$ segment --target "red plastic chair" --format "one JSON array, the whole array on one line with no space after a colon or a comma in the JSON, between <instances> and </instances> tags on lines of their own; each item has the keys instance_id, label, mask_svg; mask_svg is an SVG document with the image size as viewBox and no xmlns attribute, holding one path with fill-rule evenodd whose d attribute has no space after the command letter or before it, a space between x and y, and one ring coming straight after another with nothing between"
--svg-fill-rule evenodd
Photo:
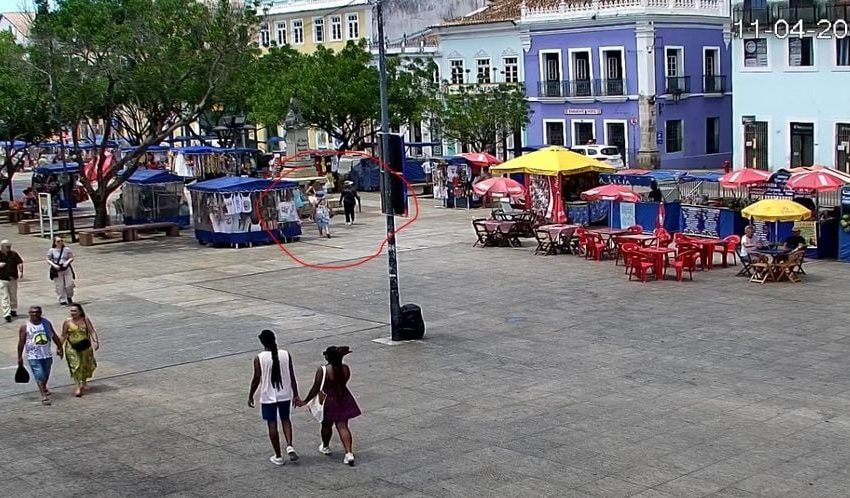
<instances>
[{"instance_id":1,"label":"red plastic chair","mask_svg":"<svg viewBox=\"0 0 850 498\"><path fill-rule=\"evenodd\" d=\"M676 273L676 280L679 282L683 281L683 274L686 269L689 273L690 280L693 280L693 272L696 271L697 261L700 257L699 253L696 251L684 251L677 255L674 261L670 263L670 266L674 268Z\"/></svg>"},{"instance_id":2,"label":"red plastic chair","mask_svg":"<svg viewBox=\"0 0 850 498\"><path fill-rule=\"evenodd\" d=\"M666 229L662 228L657 228L655 229L654 229L652 235L660 239L664 238L668 238L668 239L672 238L670 234Z\"/></svg>"},{"instance_id":3,"label":"red plastic chair","mask_svg":"<svg viewBox=\"0 0 850 498\"><path fill-rule=\"evenodd\" d=\"M640 225L635 224L627 228L627 229L630 234L642 234L643 232L643 227Z\"/></svg>"},{"instance_id":4,"label":"red plastic chair","mask_svg":"<svg viewBox=\"0 0 850 498\"><path fill-rule=\"evenodd\" d=\"M741 238L737 235L731 235L723 239L723 253L722 251L723 259L723 266L726 266L726 259L731 253L732 257L732 264L733 266L738 264L738 247L741 243ZM717 250L718 248L714 249Z\"/></svg>"},{"instance_id":5,"label":"red plastic chair","mask_svg":"<svg viewBox=\"0 0 850 498\"><path fill-rule=\"evenodd\" d=\"M589 234L588 246L592 253L591 257L597 261L601 261L603 255L609 251L607 246L601 235L597 234Z\"/></svg>"},{"instance_id":6,"label":"red plastic chair","mask_svg":"<svg viewBox=\"0 0 850 498\"><path fill-rule=\"evenodd\" d=\"M677 232L673 234L673 242L678 246L679 244L688 242L690 238L686 235L680 232Z\"/></svg>"},{"instance_id":7,"label":"red plastic chair","mask_svg":"<svg viewBox=\"0 0 850 498\"><path fill-rule=\"evenodd\" d=\"M620 245L617 255L616 253L615 266L616 266L621 256L622 257L625 265L625 273L628 274L630 267L630 263L629 259L630 253L634 253L638 250L640 246L636 243L630 242L625 242Z\"/></svg>"},{"instance_id":8,"label":"red plastic chair","mask_svg":"<svg viewBox=\"0 0 850 498\"><path fill-rule=\"evenodd\" d=\"M589 240L589 236L584 228L577 228L574 233L578 240L578 248L579 252L583 252L586 260L587 259L592 256L591 251Z\"/></svg>"},{"instance_id":9,"label":"red plastic chair","mask_svg":"<svg viewBox=\"0 0 850 498\"><path fill-rule=\"evenodd\" d=\"M629 280L631 281L633 276L636 274L642 283L646 283L649 274L652 274L655 279L658 280L658 275L655 275L654 266L654 262L644 255L639 252L630 252L631 264L631 270L629 274Z\"/></svg>"}]
</instances>

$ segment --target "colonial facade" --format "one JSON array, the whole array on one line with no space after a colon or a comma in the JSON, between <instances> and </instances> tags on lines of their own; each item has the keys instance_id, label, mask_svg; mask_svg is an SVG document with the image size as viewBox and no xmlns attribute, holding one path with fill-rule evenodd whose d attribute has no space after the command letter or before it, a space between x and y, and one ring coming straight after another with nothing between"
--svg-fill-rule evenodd
<instances>
[{"instance_id":1,"label":"colonial facade","mask_svg":"<svg viewBox=\"0 0 850 498\"><path fill-rule=\"evenodd\" d=\"M751 167L768 170L814 165L829 166L850 173L850 48L850 1L832 0L824 2L765 3L735 0L733 4L733 82L735 89L733 104L734 163L736 167Z\"/></svg>"},{"instance_id":2,"label":"colonial facade","mask_svg":"<svg viewBox=\"0 0 850 498\"><path fill-rule=\"evenodd\" d=\"M23 45L29 43L29 35L30 27L34 14L26 12L6 12L0 14L0 31L7 31L13 36L16 43Z\"/></svg>"},{"instance_id":3,"label":"colonial facade","mask_svg":"<svg viewBox=\"0 0 850 498\"><path fill-rule=\"evenodd\" d=\"M445 85L520 83L526 81L526 68L519 31L515 21L519 13L516 1L502 1L435 27L434 32L440 38L440 56L437 60L438 64L438 78ZM445 156L463 152L464 144L440 138ZM512 157L514 146L514 137L506 137L496 152L501 157Z\"/></svg>"},{"instance_id":4,"label":"colonial facade","mask_svg":"<svg viewBox=\"0 0 850 498\"><path fill-rule=\"evenodd\" d=\"M525 63L526 87L534 116L527 132L530 144L581 145L593 141L618 147L629 167L690 169L697 168L720 168L731 159L732 140L728 124L731 119L731 86L729 78L731 68L729 10L723 0L598 0L588 4L559 3L555 6L532 8L522 5L518 23L520 30Z\"/></svg>"}]
</instances>

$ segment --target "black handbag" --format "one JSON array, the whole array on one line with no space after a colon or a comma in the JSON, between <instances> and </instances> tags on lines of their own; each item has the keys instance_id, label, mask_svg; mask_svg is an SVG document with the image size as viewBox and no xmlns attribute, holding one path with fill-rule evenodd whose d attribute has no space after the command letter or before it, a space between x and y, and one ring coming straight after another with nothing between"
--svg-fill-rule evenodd
<instances>
[{"instance_id":1,"label":"black handbag","mask_svg":"<svg viewBox=\"0 0 850 498\"><path fill-rule=\"evenodd\" d=\"M71 346L75 351L80 352L86 351L92 347L92 345L89 339L83 339L77 342L70 342Z\"/></svg>"},{"instance_id":2,"label":"black handbag","mask_svg":"<svg viewBox=\"0 0 850 498\"><path fill-rule=\"evenodd\" d=\"M49 269L49 279L51 280L55 280L58 276L58 270L55 268L51 266Z\"/></svg>"},{"instance_id":3,"label":"black handbag","mask_svg":"<svg viewBox=\"0 0 850 498\"><path fill-rule=\"evenodd\" d=\"M16 383L24 384L30 382L30 376L28 372L25 367L21 364L19 364L16 371L14 378Z\"/></svg>"}]
</instances>

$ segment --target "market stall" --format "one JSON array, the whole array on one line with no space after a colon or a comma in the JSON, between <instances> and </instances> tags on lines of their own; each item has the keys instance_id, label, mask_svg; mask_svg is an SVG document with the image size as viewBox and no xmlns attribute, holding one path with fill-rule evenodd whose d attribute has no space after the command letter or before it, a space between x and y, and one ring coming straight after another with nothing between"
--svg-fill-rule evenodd
<instances>
[{"instance_id":1,"label":"market stall","mask_svg":"<svg viewBox=\"0 0 850 498\"><path fill-rule=\"evenodd\" d=\"M477 207L481 205L479 198L475 196L471 187L474 182L473 168L469 162L461 157L455 156L453 157L433 157L428 159L430 166L434 189L434 199L442 201L442 207L453 208L462 208Z\"/></svg>"},{"instance_id":2,"label":"market stall","mask_svg":"<svg viewBox=\"0 0 850 498\"><path fill-rule=\"evenodd\" d=\"M32 187L36 193L50 193L54 203L59 209L67 209L69 204L66 200L66 190L64 186L69 181L72 186L72 196L70 202L70 208L76 208L77 204L88 199L88 195L79 183L80 167L78 163L71 162L53 164L39 165L33 170Z\"/></svg>"},{"instance_id":3,"label":"market stall","mask_svg":"<svg viewBox=\"0 0 850 498\"><path fill-rule=\"evenodd\" d=\"M494 175L520 173L524 174L525 184L528 189L526 205L539 219L554 223L564 223L569 219L570 223L585 225L605 220L609 210L609 201L579 201L581 193L599 184L599 173L614 173L616 169L601 162L557 146L551 146L510 160L500 165L491 167L490 172Z\"/></svg>"},{"instance_id":4,"label":"market stall","mask_svg":"<svg viewBox=\"0 0 850 498\"><path fill-rule=\"evenodd\" d=\"M840 217L838 235L838 252L837 256L839 261L850 263L850 187L844 187L840 193L840 206L841 210Z\"/></svg>"},{"instance_id":5,"label":"market stall","mask_svg":"<svg viewBox=\"0 0 850 498\"><path fill-rule=\"evenodd\" d=\"M663 203L642 200L637 202L615 202L612 206L609 218L609 227L623 229L637 224L648 230L654 229L659 223L660 219L664 228L670 233L679 231L680 225L679 181L686 173L673 170L632 170L620 171L613 174L600 174L600 181L607 184L628 186L640 193L647 192L654 181L665 197Z\"/></svg>"},{"instance_id":6,"label":"market stall","mask_svg":"<svg viewBox=\"0 0 850 498\"><path fill-rule=\"evenodd\" d=\"M281 242L297 241L302 233L294 193L298 188L298 183L241 177L223 177L193 184L188 187L191 194L196 238L203 244L235 246L273 242L275 238Z\"/></svg>"},{"instance_id":7,"label":"market stall","mask_svg":"<svg viewBox=\"0 0 850 498\"><path fill-rule=\"evenodd\" d=\"M188 202L184 194L184 183L183 178L162 170L138 170L124 183L121 196L124 224L140 224L160 222L174 222L186 229L190 226L190 212Z\"/></svg>"}]
</instances>

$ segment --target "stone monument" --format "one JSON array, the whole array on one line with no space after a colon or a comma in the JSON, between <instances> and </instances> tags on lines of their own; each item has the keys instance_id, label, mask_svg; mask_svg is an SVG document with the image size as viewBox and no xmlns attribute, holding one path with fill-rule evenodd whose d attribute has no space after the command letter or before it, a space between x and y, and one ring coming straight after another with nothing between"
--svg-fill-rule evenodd
<instances>
[{"instance_id":1,"label":"stone monument","mask_svg":"<svg viewBox=\"0 0 850 498\"><path fill-rule=\"evenodd\" d=\"M286 152L286 157L290 158L283 166L286 168L300 168L288 176L295 177L306 177L315 176L315 171L312 166L312 158L306 154L293 158L297 154L301 154L309 150L308 128L299 110L297 100L294 96L290 101L290 109L284 121Z\"/></svg>"}]
</instances>

